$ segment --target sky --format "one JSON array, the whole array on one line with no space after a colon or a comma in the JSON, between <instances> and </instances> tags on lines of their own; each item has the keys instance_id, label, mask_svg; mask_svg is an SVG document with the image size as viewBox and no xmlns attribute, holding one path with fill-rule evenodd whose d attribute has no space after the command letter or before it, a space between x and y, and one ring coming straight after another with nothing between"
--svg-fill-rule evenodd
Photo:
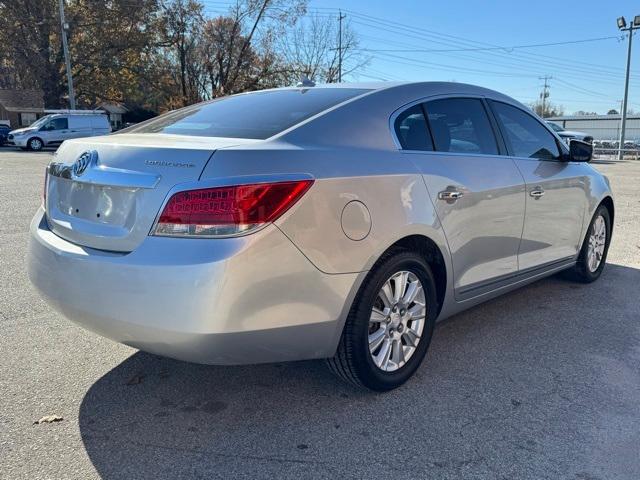
<instances>
[{"instance_id":1,"label":"sky","mask_svg":"<svg viewBox=\"0 0 640 480\"><path fill-rule=\"evenodd\" d=\"M310 0L309 12L326 16L338 16L338 8L346 16L345 20L358 35L363 56L369 57L369 63L343 80L351 81L392 80L424 81L439 80L471 83L500 91L528 104L538 99L544 83L543 77L548 76L550 103L562 106L567 115L580 110L604 114L611 108L619 110L623 94L628 39L625 32L618 31L615 19L623 14L629 23L636 14L640 15L640 3L631 1L565 0L525 2L516 0L466 1L394 0ZM632 52L629 108L640 112L640 34L635 34L633 39L636 52ZM223 3L204 1L212 9ZM527 47L551 42L558 45Z\"/></svg>"}]
</instances>

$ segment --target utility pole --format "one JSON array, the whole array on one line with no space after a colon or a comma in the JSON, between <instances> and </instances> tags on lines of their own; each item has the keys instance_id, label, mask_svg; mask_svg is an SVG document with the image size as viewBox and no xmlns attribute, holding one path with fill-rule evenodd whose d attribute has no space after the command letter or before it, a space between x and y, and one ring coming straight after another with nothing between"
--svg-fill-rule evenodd
<instances>
[{"instance_id":1,"label":"utility pole","mask_svg":"<svg viewBox=\"0 0 640 480\"><path fill-rule=\"evenodd\" d=\"M68 26L65 21L64 8L64 0L59 0L60 17L61 25L61 34L64 54L66 67L67 81L68 85L69 107L73 111L76 107L72 76L70 59L67 40L67 32Z\"/></svg>"},{"instance_id":2,"label":"utility pole","mask_svg":"<svg viewBox=\"0 0 640 480\"><path fill-rule=\"evenodd\" d=\"M630 72L630 65L632 49L632 41L634 30L640 28L640 16L636 16L627 27L625 18L620 16L617 20L618 28L622 31L628 31L628 43L626 69L624 93L621 115L620 134L618 152L618 160L623 160L624 151L623 153L624 147L627 115L628 95Z\"/></svg>"},{"instance_id":3,"label":"utility pole","mask_svg":"<svg viewBox=\"0 0 640 480\"><path fill-rule=\"evenodd\" d=\"M550 95L549 90L550 86L547 82L554 77L549 76L548 74L543 77L539 77L540 80L544 80L543 90L540 95L542 105L541 114L540 116L544 118L546 111L546 100Z\"/></svg>"},{"instance_id":4,"label":"utility pole","mask_svg":"<svg viewBox=\"0 0 640 480\"><path fill-rule=\"evenodd\" d=\"M338 47L338 82L342 82L342 59L343 55L342 42L342 22L346 15L343 15L339 9L339 24Z\"/></svg>"}]
</instances>

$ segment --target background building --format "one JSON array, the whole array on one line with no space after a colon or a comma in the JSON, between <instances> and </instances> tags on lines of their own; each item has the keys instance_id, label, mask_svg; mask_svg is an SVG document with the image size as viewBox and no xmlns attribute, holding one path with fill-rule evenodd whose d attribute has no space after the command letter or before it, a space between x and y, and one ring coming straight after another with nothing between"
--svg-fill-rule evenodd
<instances>
[{"instance_id":1,"label":"background building","mask_svg":"<svg viewBox=\"0 0 640 480\"><path fill-rule=\"evenodd\" d=\"M98 110L103 110L108 114L110 123L113 130L118 130L124 126L123 116L128 110L124 105L117 103L110 103L106 102L101 104L98 108Z\"/></svg>"},{"instance_id":2,"label":"background building","mask_svg":"<svg viewBox=\"0 0 640 480\"><path fill-rule=\"evenodd\" d=\"M44 109L43 92L39 90L0 89L0 123L7 124L13 129L29 125L39 118L44 115Z\"/></svg>"}]
</instances>

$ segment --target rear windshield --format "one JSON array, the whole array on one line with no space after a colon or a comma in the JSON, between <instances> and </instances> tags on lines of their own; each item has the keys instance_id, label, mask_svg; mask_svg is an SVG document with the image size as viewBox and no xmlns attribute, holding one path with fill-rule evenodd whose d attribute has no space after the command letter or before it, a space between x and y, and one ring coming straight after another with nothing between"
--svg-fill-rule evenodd
<instances>
[{"instance_id":1,"label":"rear windshield","mask_svg":"<svg viewBox=\"0 0 640 480\"><path fill-rule=\"evenodd\" d=\"M126 130L126 133L162 133L195 136L266 139L314 115L342 102L366 92L364 89L330 88L299 89L266 91L226 97L180 109Z\"/></svg>"}]
</instances>

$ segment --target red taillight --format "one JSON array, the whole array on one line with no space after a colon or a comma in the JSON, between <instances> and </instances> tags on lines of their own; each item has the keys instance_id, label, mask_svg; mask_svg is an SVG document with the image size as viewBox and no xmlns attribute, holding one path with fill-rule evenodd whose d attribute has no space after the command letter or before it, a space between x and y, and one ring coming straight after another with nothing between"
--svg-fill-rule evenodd
<instances>
[{"instance_id":1,"label":"red taillight","mask_svg":"<svg viewBox=\"0 0 640 480\"><path fill-rule=\"evenodd\" d=\"M312 186L313 180L301 180L284 182L253 184L191 190L174 194L167 203L158 221L153 234L158 235L207 236L232 235L248 231L276 219L295 203Z\"/></svg>"}]
</instances>

